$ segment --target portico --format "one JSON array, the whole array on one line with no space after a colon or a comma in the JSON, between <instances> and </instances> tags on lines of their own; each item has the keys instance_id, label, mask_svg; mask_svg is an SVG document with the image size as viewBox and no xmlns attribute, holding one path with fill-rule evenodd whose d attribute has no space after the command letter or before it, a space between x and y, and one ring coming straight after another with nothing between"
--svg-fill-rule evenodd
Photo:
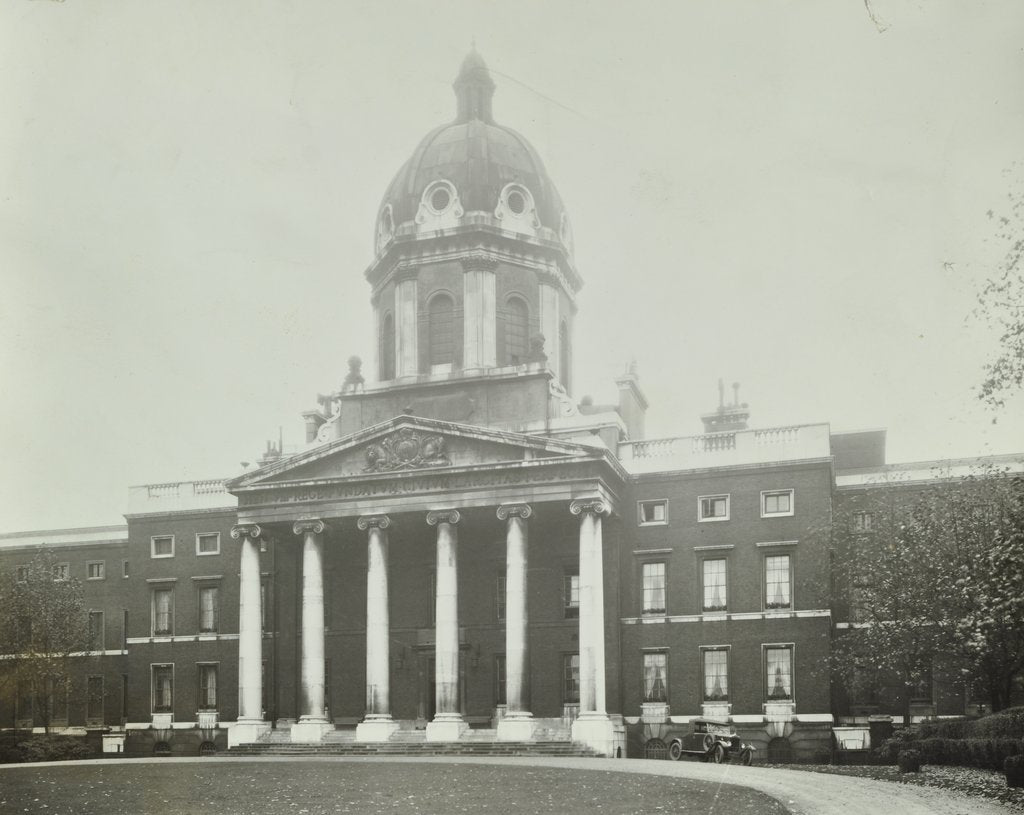
<instances>
[{"instance_id":1,"label":"portico","mask_svg":"<svg viewBox=\"0 0 1024 815\"><path fill-rule=\"evenodd\" d=\"M573 726L573 738L607 752L611 748L611 725L606 712L602 523L614 512L621 476L614 461L602 448L402 416L352 438L335 441L232 482L230 489L239 497L239 530L255 526L278 543L301 547L300 610L297 628L301 648L300 711L291 733L294 741L318 741L333 727L324 710L324 655L327 649L324 621L324 552L328 550L343 572L365 562L365 614L336 622L340 629L365 631L365 710L355 732L358 741L386 741L403 725L393 711L392 674L406 656L391 651L401 639L391 623L392 576L397 568L405 571L403 585L432 586L432 618L418 621L418 651L433 655L432 714L425 728L427 741L457 741L468 728L462 691L467 659L478 667L481 646L465 643L466 620L460 618L462 592L479 592L479 570L463 572L463 559L478 565L481 551L503 541L503 644L494 650L504 669L504 715L497 724L498 740L530 740L536 729L531 692L531 538L535 548L556 528L560 541L572 529L574 561L565 564L579 573L579 619L571 623L578 641L580 718ZM252 694L262 659L254 636L240 642L239 687ZM418 576L390 556L393 544L422 546L432 540L432 558L419 560ZM260 567L243 570L242 598L259 598ZM366 552L365 561L346 555L358 549Z\"/></svg>"}]
</instances>

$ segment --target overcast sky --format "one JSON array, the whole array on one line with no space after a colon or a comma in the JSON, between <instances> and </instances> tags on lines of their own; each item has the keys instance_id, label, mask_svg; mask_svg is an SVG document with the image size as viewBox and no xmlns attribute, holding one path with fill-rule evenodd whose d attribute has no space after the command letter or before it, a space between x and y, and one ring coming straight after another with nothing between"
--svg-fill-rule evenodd
<instances>
[{"instance_id":1,"label":"overcast sky","mask_svg":"<svg viewBox=\"0 0 1024 815\"><path fill-rule=\"evenodd\" d=\"M316 407L315 394L338 388L350 353L372 358L369 288L362 274L372 259L374 217L386 186L427 130L455 116L452 82L473 38L496 78L495 118L525 134L539 150L574 222L577 264L584 279L576 334L577 394L613 400L612 378L634 357L650 402L649 437L699 433L699 415L717 405L717 377L740 382L755 426L828 421L834 430L887 427L890 462L1024 451L1024 403L1019 396L997 415L980 405L975 390L995 337L970 315L976 290L1005 254L986 211L1006 211L1008 191L1024 189L1024 79L1024 3L927 0L751 0L747 2L336 2L11 0L0 7L0 471L0 531L120 522L129 484L234 475L283 429L286 446L303 443L301 411Z\"/></svg>"}]
</instances>

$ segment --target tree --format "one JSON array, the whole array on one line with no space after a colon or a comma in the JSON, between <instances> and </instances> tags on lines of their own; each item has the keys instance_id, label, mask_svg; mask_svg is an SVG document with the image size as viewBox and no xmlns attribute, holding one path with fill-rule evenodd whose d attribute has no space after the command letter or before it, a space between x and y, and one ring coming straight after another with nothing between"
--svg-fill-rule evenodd
<instances>
[{"instance_id":1,"label":"tree","mask_svg":"<svg viewBox=\"0 0 1024 815\"><path fill-rule=\"evenodd\" d=\"M33 718L49 729L55 698L71 698L76 664L91 647L91 636L81 583L61 571L52 554L40 550L28 564L14 571L0 574L0 663L0 694L13 701L16 708L30 701L33 706Z\"/></svg>"},{"instance_id":2,"label":"tree","mask_svg":"<svg viewBox=\"0 0 1024 815\"><path fill-rule=\"evenodd\" d=\"M1009 706L1015 678L1024 670L1024 487L1019 480L1005 473L991 472L982 477L969 478L952 498L954 512L950 513L948 534L953 537L959 562L949 589L949 599L954 605L954 650L961 660L966 674L975 678L986 690L992 711L997 711Z\"/></svg>"},{"instance_id":3,"label":"tree","mask_svg":"<svg viewBox=\"0 0 1024 815\"><path fill-rule=\"evenodd\" d=\"M980 398L994 408L1000 408L1011 393L1020 389L1024 380L1024 269L1021 264L1024 253L1024 195L1010 192L1008 212L1000 213L991 210L986 214L997 226L996 237L1006 244L1006 252L996 275L986 280L979 295L975 314L983 319L999 333L999 348L993 360L984 366L985 377L979 389Z\"/></svg>"},{"instance_id":4,"label":"tree","mask_svg":"<svg viewBox=\"0 0 1024 815\"><path fill-rule=\"evenodd\" d=\"M935 522L914 497L894 485L874 489L848 508L837 512L833 520L833 568L838 588L849 608L851 628L835 638L830 663L848 687L856 691L880 684L889 674L897 677L904 721L909 721L911 701L920 687L930 682L932 666L949 640L949 628L943 599L940 560L934 556Z\"/></svg>"},{"instance_id":5,"label":"tree","mask_svg":"<svg viewBox=\"0 0 1024 815\"><path fill-rule=\"evenodd\" d=\"M990 469L962 479L938 472L934 484L924 487L892 483L875 487L835 515L832 549L838 588L850 604L852 629L836 639L832 665L850 686L876 683L890 671L900 679L903 713L907 717L914 689L927 681L936 662L985 685L993 711L1008 706L1014 678L1024 669L1024 486L1018 476Z\"/></svg>"}]
</instances>

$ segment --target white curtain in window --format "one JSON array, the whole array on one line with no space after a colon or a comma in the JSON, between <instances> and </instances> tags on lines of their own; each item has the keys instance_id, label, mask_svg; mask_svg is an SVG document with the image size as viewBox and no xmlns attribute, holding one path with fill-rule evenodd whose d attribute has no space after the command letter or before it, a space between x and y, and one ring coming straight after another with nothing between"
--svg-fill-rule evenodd
<instances>
[{"instance_id":1,"label":"white curtain in window","mask_svg":"<svg viewBox=\"0 0 1024 815\"><path fill-rule=\"evenodd\" d=\"M790 604L790 559L788 555L766 557L766 604L768 608L788 608Z\"/></svg>"},{"instance_id":2,"label":"white curtain in window","mask_svg":"<svg viewBox=\"0 0 1024 815\"><path fill-rule=\"evenodd\" d=\"M666 655L662 653L644 654L644 700L648 702L665 702L667 697Z\"/></svg>"},{"instance_id":3,"label":"white curtain in window","mask_svg":"<svg viewBox=\"0 0 1024 815\"><path fill-rule=\"evenodd\" d=\"M723 650L705 650L704 655L704 701L722 701L728 699L727 652Z\"/></svg>"},{"instance_id":4,"label":"white curtain in window","mask_svg":"<svg viewBox=\"0 0 1024 815\"><path fill-rule=\"evenodd\" d=\"M704 590L704 610L724 610L727 604L726 587L726 561L722 558L712 560L705 560L703 564Z\"/></svg>"},{"instance_id":5,"label":"white curtain in window","mask_svg":"<svg viewBox=\"0 0 1024 815\"><path fill-rule=\"evenodd\" d=\"M774 700L787 700L792 698L792 666L791 659L792 651L788 648L767 648L766 653L766 665L768 698Z\"/></svg>"}]
</instances>

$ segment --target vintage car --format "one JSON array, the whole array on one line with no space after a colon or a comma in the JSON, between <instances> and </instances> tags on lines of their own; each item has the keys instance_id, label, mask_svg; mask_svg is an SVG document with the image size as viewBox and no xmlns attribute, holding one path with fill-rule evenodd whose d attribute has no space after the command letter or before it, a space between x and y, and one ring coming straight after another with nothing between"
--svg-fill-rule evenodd
<instances>
[{"instance_id":1,"label":"vintage car","mask_svg":"<svg viewBox=\"0 0 1024 815\"><path fill-rule=\"evenodd\" d=\"M728 723L707 719L695 719L689 725L687 729L673 730L664 737L667 747L668 758L676 762L684 755L698 756L701 760L716 763L734 761L749 766L752 762L752 753L756 748L749 744L742 742Z\"/></svg>"}]
</instances>

